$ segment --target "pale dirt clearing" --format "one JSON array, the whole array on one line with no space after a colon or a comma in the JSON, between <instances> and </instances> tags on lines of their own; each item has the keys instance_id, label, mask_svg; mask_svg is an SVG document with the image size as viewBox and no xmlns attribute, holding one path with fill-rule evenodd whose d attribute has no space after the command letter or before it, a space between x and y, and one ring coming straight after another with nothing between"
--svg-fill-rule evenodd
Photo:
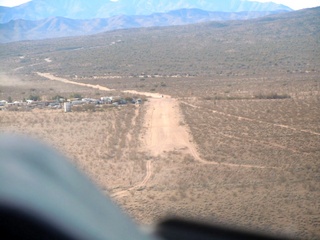
<instances>
[{"instance_id":1,"label":"pale dirt clearing","mask_svg":"<svg viewBox=\"0 0 320 240\"><path fill-rule=\"evenodd\" d=\"M146 104L147 109L147 113L145 117L145 126L147 129L144 139L145 148L154 156L158 156L165 152L188 148L189 149L193 149L193 145L190 141L190 138L186 127L181 124L182 120L179 110L179 105L177 100L172 98L161 98L157 99L150 99ZM195 156L197 151L194 151Z\"/></svg>"}]
</instances>

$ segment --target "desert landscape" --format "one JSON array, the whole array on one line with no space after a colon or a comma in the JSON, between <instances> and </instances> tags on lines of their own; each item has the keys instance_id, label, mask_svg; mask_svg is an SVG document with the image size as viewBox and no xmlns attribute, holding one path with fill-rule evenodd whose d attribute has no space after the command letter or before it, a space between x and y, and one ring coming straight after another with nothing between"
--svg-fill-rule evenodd
<instances>
[{"instance_id":1,"label":"desert landscape","mask_svg":"<svg viewBox=\"0 0 320 240\"><path fill-rule=\"evenodd\" d=\"M129 29L82 38L11 43L0 46L3 56L1 60L0 99L20 100L34 94L43 99L51 99L58 94L66 98L76 93L85 97L118 96L144 99L143 104L92 108L66 113L61 109L5 110L0 111L0 132L24 133L46 142L54 148L68 156L75 165L95 182L105 194L121 206L138 224L151 225L166 217L177 216L274 234L281 234L302 239L316 239L320 237L320 150L320 99L319 58L319 33L312 28L318 23L311 23L309 29L297 28L295 34L288 32L274 36L265 31L271 27L270 19L248 24L234 23L224 32L218 27L206 24L193 27L180 27L160 29L143 29L134 34ZM273 30L287 26L288 19L295 22L294 17L280 17L272 26ZM121 38L122 42L113 46L103 46L103 42L115 41ZM309 31L305 38L298 38L300 31ZM176 32L180 39L172 45L176 37L166 34ZM249 25L250 30L245 35L241 32ZM304 19L312 19L307 11ZM271 37L264 39L264 33ZM230 39L224 43L220 39Z\"/></svg>"}]
</instances>

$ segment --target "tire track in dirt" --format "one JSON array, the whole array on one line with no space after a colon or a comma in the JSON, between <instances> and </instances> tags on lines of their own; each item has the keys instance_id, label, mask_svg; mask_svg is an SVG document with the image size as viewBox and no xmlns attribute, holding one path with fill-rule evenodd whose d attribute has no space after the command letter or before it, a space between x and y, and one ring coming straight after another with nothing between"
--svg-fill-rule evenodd
<instances>
[{"instance_id":1,"label":"tire track in dirt","mask_svg":"<svg viewBox=\"0 0 320 240\"><path fill-rule=\"evenodd\" d=\"M202 164L234 167L253 168L258 168L262 169L267 168L276 168L256 165L225 163L221 163L214 161L207 161L201 158L197 150L196 146L193 142L189 134L188 127L183 124L179 124L182 122L182 117L180 112L179 103L175 98L165 98L163 99L151 99L148 101L146 119L145 119L147 131L146 133L145 140L146 149L154 156L160 155L165 152L187 148L189 153L192 155L195 160Z\"/></svg>"},{"instance_id":2,"label":"tire track in dirt","mask_svg":"<svg viewBox=\"0 0 320 240\"><path fill-rule=\"evenodd\" d=\"M272 123L255 119L251 118L245 117L240 116L226 113L210 109L211 112L226 116L238 119L240 121L245 121L254 122L262 124L266 124L278 127L292 130L298 132L308 133L314 135L320 136L320 133L309 130L302 129L298 129L294 127L282 124ZM204 108L199 106L197 106L183 101L180 103L182 103L191 107L196 108Z\"/></svg>"},{"instance_id":3,"label":"tire track in dirt","mask_svg":"<svg viewBox=\"0 0 320 240\"><path fill-rule=\"evenodd\" d=\"M116 192L110 195L113 198L122 197L126 196L130 194L130 191L135 190L141 190L144 188L145 188L153 173L151 162L151 160L148 160L146 163L146 175L143 180L139 183L127 189Z\"/></svg>"},{"instance_id":4,"label":"tire track in dirt","mask_svg":"<svg viewBox=\"0 0 320 240\"><path fill-rule=\"evenodd\" d=\"M256 165L244 164L238 164L228 163L224 163L213 161L207 161L201 158L197 152L196 150L191 147L190 149L189 147L190 153L194 158L194 159L203 164L208 165L215 165L224 166L235 167L250 168L267 169L277 169L277 167L269 167Z\"/></svg>"},{"instance_id":5,"label":"tire track in dirt","mask_svg":"<svg viewBox=\"0 0 320 240\"><path fill-rule=\"evenodd\" d=\"M297 149L289 148L285 146L278 144L270 142L252 139L250 139L238 137L231 135L220 133L220 135L225 136L225 137L239 140L243 140L257 144L262 144L262 145L289 151L294 153L298 153L306 155L310 155L308 153L300 151ZM260 120L252 119L235 115L228 114L221 112L213 110L209 110L211 111L218 114L230 117L232 117L236 118L241 121L242 120L247 120L247 121L259 123L264 124L268 124L279 127L282 127L296 131L305 132L309 132L310 134L310 131L306 130L301 130L288 126L279 124L275 124L266 122ZM201 108L203 107L193 105L189 103L185 102L180 102L182 103L189 106L193 108ZM311 134L315 134L317 135L319 133L313 132L311 130Z\"/></svg>"},{"instance_id":6,"label":"tire track in dirt","mask_svg":"<svg viewBox=\"0 0 320 240\"><path fill-rule=\"evenodd\" d=\"M267 146L274 148L279 148L277 149L285 150L289 151L293 153L298 153L302 154L309 155L308 153L297 150L298 149L289 148L285 146L271 142L258 140L253 139L243 138L227 134L219 133L219 135L221 135L225 137L242 141L245 140L247 142L249 142L260 145Z\"/></svg>"},{"instance_id":7,"label":"tire track in dirt","mask_svg":"<svg viewBox=\"0 0 320 240\"><path fill-rule=\"evenodd\" d=\"M131 121L131 124L130 129L127 134L126 139L126 145L128 145L129 146L131 141L132 141L134 133L133 134L134 128L136 125L136 120L139 114L139 110L137 107L134 112L134 115Z\"/></svg>"},{"instance_id":8,"label":"tire track in dirt","mask_svg":"<svg viewBox=\"0 0 320 240\"><path fill-rule=\"evenodd\" d=\"M127 195L133 190L139 190L144 188L147 184L152 175L152 167L151 162L150 160L146 162L146 175L143 180L139 183L125 190L124 190L111 194L111 197L122 197ZM57 77L49 73L43 73L37 72L38 75L45 78L52 80L70 84L93 88L105 91L113 91L113 89L109 89L109 88L98 85L94 85L90 84L80 83L68 80L68 79ZM154 98L169 98L169 96L166 96L156 93L139 92L132 90L128 90L124 91L121 91L125 93L130 93L143 95ZM136 109L134 119L132 120L134 124L137 117L138 113ZM131 133L128 134L126 141L131 140Z\"/></svg>"}]
</instances>

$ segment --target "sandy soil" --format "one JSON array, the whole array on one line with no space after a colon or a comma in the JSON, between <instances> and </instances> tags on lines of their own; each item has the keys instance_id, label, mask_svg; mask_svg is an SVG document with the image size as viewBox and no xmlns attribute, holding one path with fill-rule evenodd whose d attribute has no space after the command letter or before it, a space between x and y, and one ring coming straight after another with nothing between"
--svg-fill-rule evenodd
<instances>
[{"instance_id":1,"label":"sandy soil","mask_svg":"<svg viewBox=\"0 0 320 240\"><path fill-rule=\"evenodd\" d=\"M211 108L210 104L202 104L196 100L187 102L153 92L152 93L127 90L123 93L137 93L149 97L143 105L131 108L125 121L113 121L120 118L125 109L113 114L113 120L108 122L98 121L104 119L108 112L98 113L74 113L87 119L81 123L93 121L105 124L96 130L94 125L82 133L90 135L85 139L98 139L103 141L106 137L112 144L112 151L104 151L108 144L80 149L77 141L72 141L69 150L75 144L77 151L70 151L72 156L79 156L88 173L95 179L107 196L111 196L130 215L138 222L145 224L151 224L166 216L174 214L178 216L212 220L216 218L219 224L224 222L276 232L291 231L302 236L319 236L318 231L319 216L317 207L319 166L316 162L318 146L316 142L320 133L316 127L308 129L307 125L293 123L289 121L272 121L272 118L260 118L267 109L249 107L236 111L239 106L246 106L245 104L235 105L238 101L230 102ZM105 91L112 90L107 87L96 85L78 83L46 73L37 73L42 77L63 83L67 86L73 84ZM53 121L47 115L39 114L33 117L31 121L34 126L44 129L50 126L44 133L51 134ZM77 138L79 134L73 128L69 132L56 133L56 138L65 140L65 136ZM270 137L260 137L250 133L256 131L260 134L258 127L267 126L266 135L270 133ZM230 154L222 161L215 153L223 155L225 148L230 148ZM59 121L72 118L67 114L56 114L55 118ZM214 154L205 154L205 143L214 149ZM305 152L303 147L298 147L300 141L311 150ZM239 162L233 159L233 151L239 154ZM200 127L201 136L194 131L194 127ZM283 114L276 115L282 119L291 117ZM10 118L3 118L2 122L10 124ZM247 114L246 110L259 113L256 118L253 113ZM19 112L7 112L13 116L18 116ZM209 142L215 137L223 140ZM20 125L27 128L28 121ZM111 134L105 134L109 129L113 129ZM234 108L223 108L231 104ZM227 145L219 148L218 143ZM255 147L262 152L256 153ZM280 139L291 139L287 142Z\"/></svg>"},{"instance_id":2,"label":"sandy soil","mask_svg":"<svg viewBox=\"0 0 320 240\"><path fill-rule=\"evenodd\" d=\"M146 149L154 156L160 155L164 152L188 148L192 148L190 141L190 138L185 126L182 125L182 120L181 116L179 112L179 105L177 100L172 98L162 98L160 99L150 99L147 104L148 110L146 115L145 122L147 129L146 135L144 139Z\"/></svg>"},{"instance_id":3,"label":"sandy soil","mask_svg":"<svg viewBox=\"0 0 320 240\"><path fill-rule=\"evenodd\" d=\"M145 120L146 135L143 137L144 143L141 150L148 152L155 157L162 154L162 153L176 150L180 150L189 153L194 159L203 164L219 164L232 167L261 168L267 168L263 166L261 166L240 164L220 163L213 161L206 161L199 156L197 149L189 133L188 128L183 122L182 116L179 110L179 102L170 96L157 93L142 92L138 92L134 90L125 90L121 92L144 95L150 98L146 104L147 106L147 112ZM112 91L112 89L98 85L87 84L75 82L64 78L57 77L49 73L43 73L37 72L38 75L54 81L94 88L105 91ZM144 187L151 175L151 170L148 172L148 167L150 170L151 163L147 162L147 172L146 174L147 180L144 179L141 183L126 190L121 192L123 192L141 187ZM231 116L236 117L240 120L248 120L252 121L253 120L237 116ZM114 196L122 196L123 194L116 193ZM280 125L278 126L289 128L288 126ZM216 112L221 114L228 115L224 113ZM319 134L317 133L311 132L314 134Z\"/></svg>"}]
</instances>

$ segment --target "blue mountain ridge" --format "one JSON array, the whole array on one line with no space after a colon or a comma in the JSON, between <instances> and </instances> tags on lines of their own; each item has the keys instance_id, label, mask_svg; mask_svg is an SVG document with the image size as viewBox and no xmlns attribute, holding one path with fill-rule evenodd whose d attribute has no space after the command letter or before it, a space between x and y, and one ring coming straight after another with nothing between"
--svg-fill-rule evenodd
<instances>
[{"instance_id":1,"label":"blue mountain ridge","mask_svg":"<svg viewBox=\"0 0 320 240\"><path fill-rule=\"evenodd\" d=\"M82 20L84 19L72 19L61 17L52 17L34 21L17 19L19 20L12 20L8 23L0 24L0 43L13 42L13 41L30 40L74 36L88 35L113 30L146 27L150 27L167 26L182 25L198 23L202 22L215 21L244 20L261 17L276 13L285 12L287 11L265 12L239 12L235 13L225 12L211 12L198 9L180 9L178 10L174 10L167 13L156 13L149 15L137 15L133 16L121 15L115 16L108 18L101 18Z\"/></svg>"},{"instance_id":2,"label":"blue mountain ridge","mask_svg":"<svg viewBox=\"0 0 320 240\"><path fill-rule=\"evenodd\" d=\"M0 23L5 23L10 21L19 19L30 20L38 20L53 17L61 17L75 19L109 18L114 16L123 15L131 16L136 15L150 15L156 13L163 13L180 9L191 9L195 8L213 12L239 12L280 11L292 11L289 7L271 2L265 3L243 0L206 0L183 0L185 1L177 0L112 0L55 0L32 0L32 1L12 8L4 7L0 7Z\"/></svg>"}]
</instances>

